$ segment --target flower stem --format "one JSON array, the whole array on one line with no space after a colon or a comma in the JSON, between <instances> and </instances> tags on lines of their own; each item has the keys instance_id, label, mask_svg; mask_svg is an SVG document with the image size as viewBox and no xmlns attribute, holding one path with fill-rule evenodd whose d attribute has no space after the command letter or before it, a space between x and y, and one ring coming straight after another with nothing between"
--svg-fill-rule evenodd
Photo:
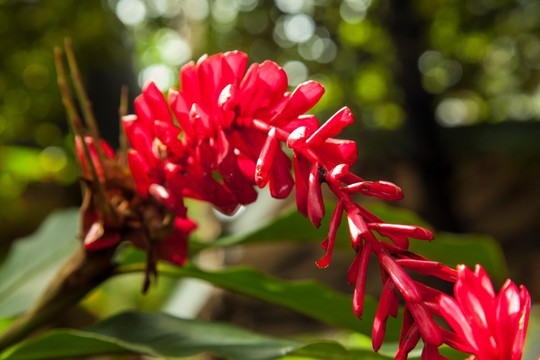
<instances>
[{"instance_id":1,"label":"flower stem","mask_svg":"<svg viewBox=\"0 0 540 360\"><path fill-rule=\"evenodd\" d=\"M66 263L59 271L56 278L49 286L41 298L34 307L17 319L5 332L0 335L0 352L9 347L25 339L35 331L45 326L53 324L65 310L76 304L92 290L104 281L113 275L114 267L111 262L115 248L107 249L102 251L88 252L81 247Z\"/></svg>"}]
</instances>

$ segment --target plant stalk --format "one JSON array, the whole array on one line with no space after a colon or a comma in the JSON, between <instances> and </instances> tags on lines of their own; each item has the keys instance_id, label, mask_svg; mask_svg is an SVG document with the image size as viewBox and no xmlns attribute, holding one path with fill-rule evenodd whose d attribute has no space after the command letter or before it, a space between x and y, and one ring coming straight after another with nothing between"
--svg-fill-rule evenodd
<instances>
[{"instance_id":1,"label":"plant stalk","mask_svg":"<svg viewBox=\"0 0 540 360\"><path fill-rule=\"evenodd\" d=\"M67 309L75 305L92 290L104 281L112 276L114 271L114 266L111 261L115 248L106 249L102 251L88 252L81 246L70 258L58 273L56 279L52 282L39 301L27 312L18 318L5 332L0 335L0 352L23 340L36 331L57 321Z\"/></svg>"}]
</instances>

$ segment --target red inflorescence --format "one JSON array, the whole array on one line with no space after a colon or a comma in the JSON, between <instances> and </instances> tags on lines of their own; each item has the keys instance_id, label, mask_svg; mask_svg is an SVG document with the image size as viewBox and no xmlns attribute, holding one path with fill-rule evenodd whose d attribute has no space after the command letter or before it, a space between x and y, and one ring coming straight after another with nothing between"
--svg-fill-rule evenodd
<instances>
[{"instance_id":1,"label":"red inflorescence","mask_svg":"<svg viewBox=\"0 0 540 360\"><path fill-rule=\"evenodd\" d=\"M507 279L497 296L494 291L491 281L482 267L477 265L474 272L463 265L459 265L457 272L458 276L454 289L455 299L443 294L439 299L439 306L441 314L455 332L455 336L449 337L447 343L451 346L468 353L472 353L480 360L520 360L522 355L531 303L530 295L525 287L521 286L520 289L511 281Z\"/></svg>"},{"instance_id":2,"label":"red inflorescence","mask_svg":"<svg viewBox=\"0 0 540 360\"><path fill-rule=\"evenodd\" d=\"M348 171L357 159L356 142L333 138L354 121L349 108L343 108L321 125L314 116L304 114L318 102L324 91L323 85L313 81L304 82L291 92L287 91L288 84L286 74L280 66L270 61L252 64L246 72L247 55L235 51L201 58L197 63L191 62L182 68L180 74L181 90L170 89L167 101L152 81L146 84L141 95L135 101L135 114L123 118L124 129L132 146L128 156L129 167L140 195L157 198L179 218L185 218L184 196L208 202L225 214L233 213L240 205L254 202L258 194L254 188L268 185L273 198L287 197L295 184L297 209L318 228L325 211L321 188L325 182L338 199L330 224L330 231L322 246L327 252L316 264L322 268L329 265L338 227L345 212L353 248L357 255L349 271L349 282L354 285L353 309L358 318L362 316L367 264L372 253L381 264L381 278L384 286L373 327L373 349L378 350L382 343L388 316L397 316L398 302L397 290L405 302L399 350L395 359L405 359L421 338L424 342L423 359L439 359L438 347L444 342L459 349L473 352L478 349L463 339L463 335L452 320L472 321L457 311L443 311L440 304L452 302L438 291L413 280L406 270L432 276L461 285L463 269L457 272L437 262L428 260L408 250L410 238L429 241L433 239L431 232L418 226L387 223L352 200L351 195L361 194L387 200L398 200L402 198L401 188L387 181L369 182ZM511 298L506 307L500 306L500 320L509 324L514 322ZM437 325L432 316L445 316L457 333L450 332ZM282 149L282 142L293 151L293 163ZM524 290L519 294L522 304L526 304L529 295ZM170 261L181 263L162 251L159 256ZM513 294L512 290L506 290L504 294ZM524 341L516 340L516 347ZM168 241L162 247L168 250ZM290 174L294 166L294 179Z\"/></svg>"},{"instance_id":3,"label":"red inflorescence","mask_svg":"<svg viewBox=\"0 0 540 360\"><path fill-rule=\"evenodd\" d=\"M85 192L85 200L81 208L81 222L83 237L83 244L86 250L95 251L113 247L123 240L129 241L135 246L148 252L151 259L149 272L155 272L155 257L159 258L180 266L184 264L187 258L187 239L196 226L192 220L185 218L186 212L184 208L178 209L177 202L165 191L156 184L151 185L147 191L156 198L145 200L137 196L131 179L127 174L126 170L115 157L113 152L105 141L100 141L100 145L105 154L105 158L100 158L92 136L84 136L84 142L77 136L75 140L75 148L83 172L82 176L92 190ZM170 208L175 213L183 216L173 219L161 213L159 201ZM97 181L92 183L91 178Z\"/></svg>"}]
</instances>

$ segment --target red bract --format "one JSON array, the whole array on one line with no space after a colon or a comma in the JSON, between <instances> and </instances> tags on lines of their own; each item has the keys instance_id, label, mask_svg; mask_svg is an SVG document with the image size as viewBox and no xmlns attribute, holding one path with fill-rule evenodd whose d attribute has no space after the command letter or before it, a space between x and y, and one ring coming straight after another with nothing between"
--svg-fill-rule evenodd
<instances>
[{"instance_id":1,"label":"red bract","mask_svg":"<svg viewBox=\"0 0 540 360\"><path fill-rule=\"evenodd\" d=\"M152 82L147 83L135 103L136 115L123 117L124 128L133 148L129 163L139 190L145 197L150 184L157 184L180 196L189 196L212 203L216 208L225 213L233 213L240 204L249 204L257 198L253 185L263 187L268 184L272 195L277 198L287 197L295 184L290 173L291 162L283 152L279 141L281 128L299 122L314 125L313 118L302 120L303 114L317 102L324 92L321 84L312 81L301 84L291 93L287 92L287 76L280 66L270 61L251 65L246 74L247 54L236 51L201 58L198 62L185 65L180 72L181 90L171 89L167 101ZM269 127L262 130L252 126L254 120ZM167 175L166 165L174 168L174 176ZM175 126L171 113L180 127ZM182 183L181 189L175 188Z\"/></svg>"},{"instance_id":2,"label":"red bract","mask_svg":"<svg viewBox=\"0 0 540 360\"><path fill-rule=\"evenodd\" d=\"M511 281L507 280L496 296L491 281L482 267L478 264L473 272L464 265L459 265L457 271L457 279L454 289L455 299L443 294L439 300L439 307L442 315L457 335L459 350L473 354L480 360L521 360L526 333L531 302L530 296L524 285L519 288Z\"/></svg>"},{"instance_id":3,"label":"red bract","mask_svg":"<svg viewBox=\"0 0 540 360\"><path fill-rule=\"evenodd\" d=\"M128 162L132 170L133 177L136 181L135 185L126 170L115 158L113 152L106 142L102 140L98 143L106 157L102 160L91 136L84 136L84 144L78 135L75 139L75 146L83 174L84 182L89 185L85 195L85 200L81 208L81 226L84 248L89 251L97 251L115 247L121 241L125 240L142 249L148 251L150 259L148 263L151 268L155 267L155 261L159 258L181 266L187 258L187 238L196 226L192 220L185 218L186 210L180 197L170 193L167 189L153 182L155 176L146 159L153 153L150 151L146 153L147 158L135 150L128 151ZM146 146L149 141L140 125L128 123L135 139L139 139ZM172 215L163 210L164 205L177 217L172 220ZM145 196L152 195L147 200L137 195L137 191Z\"/></svg>"},{"instance_id":4,"label":"red bract","mask_svg":"<svg viewBox=\"0 0 540 360\"><path fill-rule=\"evenodd\" d=\"M84 140L87 150L85 150L85 146L79 136L75 136L75 150L84 175L88 180L93 176L91 168L85 158L89 155L91 160L92 166L95 170L96 174L101 182L105 181L104 166L98 156L97 150L92 136L84 136ZM101 139L100 145L103 150L110 160L114 158L114 153L107 143ZM85 152L88 151L88 154Z\"/></svg>"},{"instance_id":5,"label":"red bract","mask_svg":"<svg viewBox=\"0 0 540 360\"><path fill-rule=\"evenodd\" d=\"M123 117L124 129L133 148L129 151L128 162L137 188L144 199L154 199L168 208L180 221L185 215L182 197L189 197L208 202L226 214L233 213L239 205L254 202L257 196L255 186L262 188L268 185L271 195L276 198L286 198L296 184L296 204L299 211L318 228L326 212L321 188L325 182L339 200L333 212L328 235L321 245L327 252L316 264L320 267L328 267L342 216L345 211L352 247L357 254L348 274L349 283L354 284L353 310L358 317L362 316L368 258L373 254L379 260L384 289L373 327L373 348L378 351L382 343L388 316L397 316L398 292L405 302L401 339L396 358L403 360L422 338L424 345L422 359L439 359L438 346L444 341L459 349L469 349L470 345L458 335L439 327L432 317L443 313L438 300L441 292L413 280L408 270L452 282L456 281L456 272L437 262L431 261L409 251L409 239L432 241L433 233L419 226L387 223L355 202L351 196L361 194L387 200L399 200L403 196L400 187L385 181L366 181L348 171L357 160L357 147L354 141L333 138L354 121L351 111L345 106L320 126L315 116L303 114L316 104L324 92L323 85L313 81L304 82L291 92L287 92L287 76L280 66L270 61L252 64L246 72L247 54L234 51L202 58L184 66L180 72L181 90L170 89L167 101L152 82L146 84L135 104L136 115ZM162 258L180 264L185 260L185 252L181 246L169 246L170 238L186 238L174 233L163 242L158 252ZM294 179L291 175L291 161L282 148L282 142L293 152ZM507 306L514 304L515 292L509 284ZM500 321L510 325L515 317L501 315ZM504 335L497 333L496 340Z\"/></svg>"}]
</instances>

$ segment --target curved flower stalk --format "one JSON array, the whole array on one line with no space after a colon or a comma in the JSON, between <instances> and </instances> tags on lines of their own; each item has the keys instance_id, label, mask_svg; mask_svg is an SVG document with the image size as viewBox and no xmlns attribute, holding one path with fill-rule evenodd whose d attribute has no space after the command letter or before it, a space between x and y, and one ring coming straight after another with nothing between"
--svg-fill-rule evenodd
<instances>
[{"instance_id":1,"label":"curved flower stalk","mask_svg":"<svg viewBox=\"0 0 540 360\"><path fill-rule=\"evenodd\" d=\"M430 241L434 238L429 230L417 226L387 223L352 200L352 195L361 194L387 200L402 199L401 189L390 182L368 182L348 171L357 159L356 142L333 138L354 121L349 108L343 108L320 126L315 116L305 114L321 97L324 90L321 84L311 81L300 84L293 92L287 92L287 77L280 66L270 61L251 65L246 73L247 55L235 51L202 58L183 67L179 73L182 90L170 89L167 100L152 82L146 84L141 95L135 101L135 114L123 117L123 126L133 148L128 155L129 166L141 196L158 198L178 217L185 217L184 196L208 202L224 213L233 213L239 205L253 202L257 196L255 186L261 188L268 185L273 198L287 197L295 184L297 209L318 228L325 212L321 186L325 182L338 199L330 224L329 234L322 244L327 253L316 263L321 268L329 265L338 228L345 212L352 247L357 253L349 271L349 283L354 284L353 309L357 317L362 318L367 266L371 253L379 260L383 289L373 326L373 347L376 351L382 346L388 316L397 316L400 294L405 303L400 344L396 359L404 359L422 338L424 345L422 359L441 359L437 348L444 342L464 350L455 334L440 327L433 319L443 315L440 304L441 292L413 280L407 271L436 277L449 282L456 282L457 272L437 262L431 261L409 251L409 238ZM282 148L283 143L294 152L292 164ZM294 167L294 179L290 174Z\"/></svg>"},{"instance_id":2,"label":"curved flower stalk","mask_svg":"<svg viewBox=\"0 0 540 360\"><path fill-rule=\"evenodd\" d=\"M106 251L110 253L121 241L127 241L148 252L146 274L143 291L148 288L151 276L156 276L157 259L162 259L177 265L183 265L187 257L187 238L196 226L193 221L185 217L185 212L179 218L165 206L163 197L158 193L154 197L140 196L129 170L120 159L123 154L116 155L106 142L101 139L83 87L80 81L77 66L68 40L66 47L69 66L88 130L79 116L67 84L67 79L59 50L56 53L56 59L59 84L71 127L75 135L75 149L81 168L81 182L83 186L83 202L80 212L81 236L85 250L92 252Z\"/></svg>"},{"instance_id":3,"label":"curved flower stalk","mask_svg":"<svg viewBox=\"0 0 540 360\"><path fill-rule=\"evenodd\" d=\"M531 303L529 294L524 285L519 288L510 280L506 281L498 294L495 294L491 281L482 267L477 265L474 272L463 265L459 265L457 271L457 279L454 289L455 299L443 294L439 299L439 306L443 317L449 324L455 332L456 336L448 342L449 345L467 353L473 353L478 360L520 360L522 355Z\"/></svg>"}]
</instances>

